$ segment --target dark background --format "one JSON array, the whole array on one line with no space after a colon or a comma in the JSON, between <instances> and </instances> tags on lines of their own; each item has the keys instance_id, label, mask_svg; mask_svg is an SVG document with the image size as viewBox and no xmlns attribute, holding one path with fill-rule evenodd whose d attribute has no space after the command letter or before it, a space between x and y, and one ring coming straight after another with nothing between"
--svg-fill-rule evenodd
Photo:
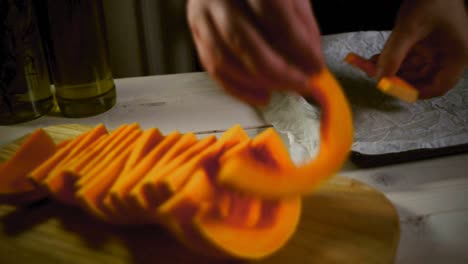
<instances>
[{"instance_id":1,"label":"dark background","mask_svg":"<svg viewBox=\"0 0 468 264\"><path fill-rule=\"evenodd\" d=\"M313 10L323 35L357 31L374 30L391 30L393 26L394 20L401 2L401 0L320 0L312 0ZM49 40L47 14L47 0L33 0L36 9L39 22L39 26L45 43L46 53L51 53ZM164 32L174 33L175 23L185 22L185 16L182 9L181 13L177 14L178 19L162 17L161 19ZM204 71L199 62L198 58L194 58L195 62L194 67L195 71ZM183 26L184 34L189 34L187 25ZM175 28L181 29L180 25ZM170 74L175 72L166 72ZM233 0L236 1L244 1L242 0ZM169 34L168 38L172 37Z\"/></svg>"},{"instance_id":2,"label":"dark background","mask_svg":"<svg viewBox=\"0 0 468 264\"><path fill-rule=\"evenodd\" d=\"M382 0L366 1L360 0L355 1L351 0L313 0L312 3L314 12L322 33L323 35L347 32L370 30L390 30L392 29L397 12L402 1L400 0Z\"/></svg>"}]
</instances>

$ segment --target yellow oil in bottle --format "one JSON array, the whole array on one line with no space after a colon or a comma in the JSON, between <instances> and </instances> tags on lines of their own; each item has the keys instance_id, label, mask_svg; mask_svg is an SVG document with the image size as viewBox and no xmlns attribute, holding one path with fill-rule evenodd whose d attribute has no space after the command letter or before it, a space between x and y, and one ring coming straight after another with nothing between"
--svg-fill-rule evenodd
<instances>
[{"instance_id":1,"label":"yellow oil in bottle","mask_svg":"<svg viewBox=\"0 0 468 264\"><path fill-rule=\"evenodd\" d=\"M102 4L101 0L48 0L48 7L51 42L51 60L56 99L62 114L68 117L82 117L95 115L107 111L115 105L116 99L116 91L108 58L108 52Z\"/></svg>"},{"instance_id":2,"label":"yellow oil in bottle","mask_svg":"<svg viewBox=\"0 0 468 264\"><path fill-rule=\"evenodd\" d=\"M18 123L28 121L39 117L47 113L51 108L53 103L47 66L33 5L32 0L26 1L2 0L0 3L0 125L5 125Z\"/></svg>"}]
</instances>

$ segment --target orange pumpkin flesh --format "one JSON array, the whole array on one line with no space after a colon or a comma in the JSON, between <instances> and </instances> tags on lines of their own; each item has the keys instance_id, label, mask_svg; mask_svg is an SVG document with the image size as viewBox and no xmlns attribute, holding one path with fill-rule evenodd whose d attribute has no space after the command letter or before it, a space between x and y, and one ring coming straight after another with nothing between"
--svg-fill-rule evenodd
<instances>
[{"instance_id":1,"label":"orange pumpkin flesh","mask_svg":"<svg viewBox=\"0 0 468 264\"><path fill-rule=\"evenodd\" d=\"M129 125L122 125L110 134L105 135L98 139L91 145L83 151L72 160L67 163L61 173L66 173L72 175L75 180L79 177L85 167L103 151L111 142L115 141L116 137L124 131ZM50 174L47 180L52 181Z\"/></svg>"},{"instance_id":2,"label":"orange pumpkin flesh","mask_svg":"<svg viewBox=\"0 0 468 264\"><path fill-rule=\"evenodd\" d=\"M216 160L218 159L218 156L242 142L245 142L250 140L246 133L241 127L237 125L226 131L220 139L203 153L193 159L185 165L181 167L167 177L169 189L172 195L171 198L166 201L157 208L157 212L159 216L168 216L173 209L180 207L183 200L195 200L194 204L199 204L210 200L215 192L212 182L213 178L217 172ZM177 179L175 177L187 177L187 181L182 184L173 184L171 178ZM200 167L206 168L203 171ZM211 173L211 180L209 175Z\"/></svg>"},{"instance_id":3,"label":"orange pumpkin flesh","mask_svg":"<svg viewBox=\"0 0 468 264\"><path fill-rule=\"evenodd\" d=\"M399 77L400 76L390 76L382 77L377 84L377 88L382 92L404 101L409 102L416 102L419 96L419 91L414 87L406 81ZM350 53L345 57L345 61L351 65L365 72L368 76L375 77L377 70L376 61L377 55L370 59L366 59L354 53ZM402 65L400 70L407 70L404 72L397 73L406 78L411 77L411 73L415 71L419 68L422 68L417 66L424 63L414 61L414 58L421 58L417 56L413 57L413 61L406 62ZM423 68L430 69L430 63ZM411 65L412 62L417 64Z\"/></svg>"},{"instance_id":4,"label":"orange pumpkin flesh","mask_svg":"<svg viewBox=\"0 0 468 264\"><path fill-rule=\"evenodd\" d=\"M0 194L11 194L31 191L35 188L28 179L27 176L29 173L55 153L56 147L51 137L42 129L37 129L29 135L20 147L10 159L0 166Z\"/></svg>"},{"instance_id":5,"label":"orange pumpkin flesh","mask_svg":"<svg viewBox=\"0 0 468 264\"><path fill-rule=\"evenodd\" d=\"M395 97L407 102L416 102L419 96L419 93L417 89L412 87L409 83L395 76L390 77L384 77L379 80L377 87L383 92L387 94Z\"/></svg>"},{"instance_id":6,"label":"orange pumpkin flesh","mask_svg":"<svg viewBox=\"0 0 468 264\"><path fill-rule=\"evenodd\" d=\"M106 201L112 201L111 197L112 189L118 190L119 178L125 179L123 173L133 151L138 146L137 152L142 153L143 143L139 144L143 134L149 136L137 128L118 130L127 132L125 139L96 128L87 133L76 142L71 141L61 149L63 150L71 146L80 147L80 152L70 148L66 153L59 156L50 155L54 162L48 163L47 172L40 182L46 184L64 182L67 174L57 172L70 170L70 166L75 164L71 154L78 160L93 153L92 149L103 150L104 142L113 146L94 168L84 171L82 167L73 174L77 181L72 184L57 184L48 189L55 198L74 205L78 205L97 217L109 222L120 224L145 223L162 223L180 240L191 248L205 254L220 257L258 258L271 254L285 243L296 228L296 220L300 213L300 199L295 200L295 210L287 211L289 217L282 217L278 214L269 213L265 214L265 200L230 191L216 183L220 157L232 155L241 151L249 151L257 159L268 158L269 149L262 149L263 145L259 143L257 150L250 147L257 147L257 142L269 141L274 143L268 133L260 135L257 140L251 141L239 125L228 130L218 141L212 136L198 142L193 134L184 135L174 134L173 139L165 143L166 137L158 144L154 143L144 151L148 156L134 159L132 163L133 170L142 166L146 167L146 172L153 170L161 163L159 169L168 170L161 182L172 188L169 199L157 208L148 208L141 206L135 210L107 211ZM225 242L228 237L236 233L243 234L246 241L257 235L264 237L263 242L251 251L245 249L245 243ZM278 152L273 156L279 160L279 166L291 165L286 152ZM148 173L142 173L145 177L134 180L126 178L138 186L148 181ZM122 201L128 201L132 190L126 187L126 192L121 193ZM153 167L144 163L147 157L152 159ZM278 208L282 208L283 201L278 201ZM215 235L220 229L225 235ZM150 155L159 149L159 155ZM266 163L276 168L274 163ZM132 173L132 169L124 173ZM125 216L128 212L132 216Z\"/></svg>"},{"instance_id":7,"label":"orange pumpkin flesh","mask_svg":"<svg viewBox=\"0 0 468 264\"><path fill-rule=\"evenodd\" d=\"M280 249L289 239L297 228L301 210L300 196L311 192L315 186L335 173L347 157L352 140L351 113L339 86L328 71L324 71L312 78L309 94L322 106L321 146L317 158L304 165L296 167L289 157L288 151L272 127L251 140L239 125L232 127L217 141L213 136L198 141L193 133L181 135L178 131L164 137L157 129L142 131L137 124L125 125L109 135L102 124L63 145L46 160L31 169L30 178L37 183L46 185L51 195L60 200L82 207L97 217L109 222L120 224L158 223L166 226L178 239L191 248L208 255L252 259L264 258ZM0 171L4 171L10 161L0 165ZM71 184L64 184L67 175L71 175Z\"/></svg>"},{"instance_id":8,"label":"orange pumpkin flesh","mask_svg":"<svg viewBox=\"0 0 468 264\"><path fill-rule=\"evenodd\" d=\"M76 189L83 186L94 179L100 172L103 169L113 160L129 149L132 149L135 143L143 132L140 129L133 131L129 134L125 138L121 140L111 149L103 155L96 157L96 160L101 159L95 166L83 169L83 170L79 178L75 184Z\"/></svg>"},{"instance_id":9,"label":"orange pumpkin flesh","mask_svg":"<svg viewBox=\"0 0 468 264\"><path fill-rule=\"evenodd\" d=\"M116 215L123 216L121 220L125 221L135 219L141 219L141 217L137 216L141 211L132 204L132 200L129 197L129 193L134 186L140 182L151 169L182 136L179 132L176 131L164 137L161 142L152 149L132 170L125 173L122 173L110 189L108 194L104 199L104 207L107 213L112 212ZM129 217L125 217L126 214Z\"/></svg>"},{"instance_id":10,"label":"orange pumpkin flesh","mask_svg":"<svg viewBox=\"0 0 468 264\"><path fill-rule=\"evenodd\" d=\"M224 152L228 151L242 142L245 142L249 140L248 136L242 128L238 124L228 130L212 145L203 151L185 164L174 170L161 181L160 188L162 188L164 192L172 195L179 191L196 169L210 161L219 157Z\"/></svg>"},{"instance_id":11,"label":"orange pumpkin flesh","mask_svg":"<svg viewBox=\"0 0 468 264\"><path fill-rule=\"evenodd\" d=\"M132 189L129 193L129 202L135 206L143 209L147 208L152 204L160 204L162 199L166 197L162 197L157 194L153 193L149 195L145 190L145 186L148 182L155 181L159 180L159 176L158 172L171 160L172 160L179 155L196 143L197 140L195 134L191 133L187 133L182 136L179 141L174 144L165 154L151 169Z\"/></svg>"},{"instance_id":12,"label":"orange pumpkin flesh","mask_svg":"<svg viewBox=\"0 0 468 264\"><path fill-rule=\"evenodd\" d=\"M199 141L187 149L182 153L161 167L161 169L154 175L155 177L151 179L147 177L147 182L143 186L144 191L148 194L145 195L150 197L151 193L158 193L163 197L168 197L172 194L165 192L162 182L169 176L167 175L171 173L179 167L184 165L188 162L194 159L195 156L200 156L200 154L204 149L209 148L216 140L215 136L209 136Z\"/></svg>"},{"instance_id":13,"label":"orange pumpkin flesh","mask_svg":"<svg viewBox=\"0 0 468 264\"><path fill-rule=\"evenodd\" d=\"M234 154L221 160L221 169L218 176L219 183L233 189L238 190L268 198L292 197L311 193L316 186L336 173L341 167L347 158L353 139L353 131L351 111L346 99L337 81L326 69L311 78L309 96L313 97L322 107L321 137L318 156L306 164L298 167L292 166L286 149L282 144L281 140L273 130L264 132L266 136L258 135L259 140L254 140L252 150L262 153L262 158L252 158L253 155L246 155L245 151ZM276 166L271 164L278 164L283 161L282 166ZM238 177L238 175L249 175L249 177Z\"/></svg>"},{"instance_id":14,"label":"orange pumpkin flesh","mask_svg":"<svg viewBox=\"0 0 468 264\"><path fill-rule=\"evenodd\" d=\"M373 61L366 59L354 53L348 53L345 58L344 60L349 64L361 70L369 76L372 77L376 75L377 71L376 65Z\"/></svg>"},{"instance_id":15,"label":"orange pumpkin flesh","mask_svg":"<svg viewBox=\"0 0 468 264\"><path fill-rule=\"evenodd\" d=\"M218 250L224 252L226 255L238 258L251 259L258 259L263 258L279 250L290 238L294 233L300 218L301 206L300 197L284 199L277 203L277 207L273 209L275 214L266 213L263 217L274 219L270 225L246 227L229 224L214 215L208 210L204 211L202 210L195 216L193 221L194 229L205 241Z\"/></svg>"},{"instance_id":16,"label":"orange pumpkin flesh","mask_svg":"<svg viewBox=\"0 0 468 264\"><path fill-rule=\"evenodd\" d=\"M103 125L98 125L92 129L92 130L82 134L73 140L65 146L57 151L53 156L42 163L31 172L28 176L32 181L39 185L48 177L50 173L68 160L70 156L74 156L75 152L80 152L84 149L90 144L100 137L107 134L107 131Z\"/></svg>"},{"instance_id":17,"label":"orange pumpkin flesh","mask_svg":"<svg viewBox=\"0 0 468 264\"><path fill-rule=\"evenodd\" d=\"M150 128L142 134L141 138L140 138L125 164L122 174L124 174L132 170L149 152L152 149L164 138L160 131L156 128Z\"/></svg>"},{"instance_id":18,"label":"orange pumpkin flesh","mask_svg":"<svg viewBox=\"0 0 468 264\"><path fill-rule=\"evenodd\" d=\"M102 170L98 177L94 178L84 186L76 192L76 196L80 203L85 208L93 214L98 217L112 222L112 218L108 217L105 212L103 208L103 200L109 189L124 169L125 162L131 152L131 148L125 150L122 155L112 161L104 168Z\"/></svg>"},{"instance_id":19,"label":"orange pumpkin flesh","mask_svg":"<svg viewBox=\"0 0 468 264\"><path fill-rule=\"evenodd\" d=\"M81 174L86 175L91 171L95 169L95 168L102 160L107 158L109 153L114 152L116 148L123 144L121 143L128 144L128 137L136 137L137 133L138 135L142 133L142 131L138 124L134 123L134 124L127 125L122 129L121 133L115 133L116 135L114 139L106 146L104 148L97 156L82 169ZM85 182L85 179L80 179L78 179Z\"/></svg>"}]
</instances>

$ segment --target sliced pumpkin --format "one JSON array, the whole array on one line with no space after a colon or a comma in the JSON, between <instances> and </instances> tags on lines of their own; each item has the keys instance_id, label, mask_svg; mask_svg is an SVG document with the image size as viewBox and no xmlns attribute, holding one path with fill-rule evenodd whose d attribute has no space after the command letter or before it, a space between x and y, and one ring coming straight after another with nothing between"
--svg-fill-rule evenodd
<instances>
[{"instance_id":1,"label":"sliced pumpkin","mask_svg":"<svg viewBox=\"0 0 468 264\"><path fill-rule=\"evenodd\" d=\"M222 252L218 252L209 244L201 238L193 228L191 220L195 216L205 203L211 203L211 201L216 200L216 190L210 181L210 177L206 171L200 168L192 174L186 185L176 194L157 208L157 213L160 220L179 241L189 248L198 253L216 257L226 257Z\"/></svg>"},{"instance_id":2,"label":"sliced pumpkin","mask_svg":"<svg viewBox=\"0 0 468 264\"><path fill-rule=\"evenodd\" d=\"M404 101L409 102L416 102L419 96L419 91L414 87L406 81L401 78L397 76L387 76L381 78L377 84L377 88L384 93ZM371 59L367 59L360 56L354 53L350 53L345 57L345 61L351 65L354 66L363 71L368 75L375 78L377 71L376 63L375 61L378 56L375 56ZM415 63L414 58L420 58L420 56L412 56L413 60L408 63L405 62L402 66L402 69L410 70L414 70L414 67L412 68L411 62ZM406 76L410 76L409 72L402 72ZM416 63L416 66L420 66L421 63L422 62ZM430 66L426 67L422 67L423 68L429 69ZM421 67L415 67L420 69Z\"/></svg>"},{"instance_id":3,"label":"sliced pumpkin","mask_svg":"<svg viewBox=\"0 0 468 264\"><path fill-rule=\"evenodd\" d=\"M118 178L109 191L109 192L104 201L104 205L107 209L109 211L133 212L133 214L137 214L138 210L133 206L131 201L128 197L131 190L151 169L165 154L181 137L181 135L177 130L168 135L153 149L143 159L134 169L128 172L124 173Z\"/></svg>"},{"instance_id":4,"label":"sliced pumpkin","mask_svg":"<svg viewBox=\"0 0 468 264\"><path fill-rule=\"evenodd\" d=\"M219 214L214 201L220 201L219 190L211 181L208 173L201 169L195 172L184 187L174 196L158 208L159 216L164 220L163 222L176 237L192 249L217 256L232 256L240 258L258 259L267 256L279 249L287 242L294 232L298 223L301 209L300 197L280 202L266 202L268 206L262 206L259 200L251 203L228 191L222 193L224 197L230 197L231 204L228 206L231 208L226 216ZM245 210L249 205L253 205L252 210ZM254 246L251 241L255 241ZM255 212L254 216L251 212Z\"/></svg>"},{"instance_id":5,"label":"sliced pumpkin","mask_svg":"<svg viewBox=\"0 0 468 264\"><path fill-rule=\"evenodd\" d=\"M352 52L347 54L344 60L349 64L361 70L368 75L368 76L373 77L376 75L377 71L376 65L373 61L366 59Z\"/></svg>"},{"instance_id":6,"label":"sliced pumpkin","mask_svg":"<svg viewBox=\"0 0 468 264\"><path fill-rule=\"evenodd\" d=\"M136 143L135 147L127 160L124 169L121 173L124 174L134 169L139 162L164 138L159 129L155 128L150 128L144 132Z\"/></svg>"},{"instance_id":7,"label":"sliced pumpkin","mask_svg":"<svg viewBox=\"0 0 468 264\"><path fill-rule=\"evenodd\" d=\"M50 172L46 178L41 182L42 186L45 186L48 192L52 194L55 197L61 197L61 201L68 204L73 204L74 188L75 179L74 175L91 160L95 157L96 153L99 150L94 151L95 148L99 148L99 146L105 145L108 135L103 135L98 138L88 147L78 154L75 159L70 160L64 164L59 164L54 168Z\"/></svg>"},{"instance_id":8,"label":"sliced pumpkin","mask_svg":"<svg viewBox=\"0 0 468 264\"><path fill-rule=\"evenodd\" d=\"M96 160L100 159L98 163L97 163L92 167L89 166L82 170L81 176L75 184L75 187L78 188L85 185L96 177L98 177L101 170L104 168L128 148L132 148L143 132L139 129L135 129L130 133L116 143L113 147L108 150L110 151L104 151L105 155L101 155L96 158Z\"/></svg>"},{"instance_id":9,"label":"sliced pumpkin","mask_svg":"<svg viewBox=\"0 0 468 264\"><path fill-rule=\"evenodd\" d=\"M66 139L68 140L64 140L62 141L56 145L57 149L63 148L64 147L72 141L71 139Z\"/></svg>"},{"instance_id":10,"label":"sliced pumpkin","mask_svg":"<svg viewBox=\"0 0 468 264\"><path fill-rule=\"evenodd\" d=\"M101 136L86 148L76 155L75 158L61 164L51 171L43 183L53 196L63 202L69 204L76 204L75 195L75 186L77 179L81 177L85 168L97 158L99 158L100 154L110 145L120 141L119 136L122 137L122 134L127 135L135 126L125 124L119 127L110 134Z\"/></svg>"},{"instance_id":11,"label":"sliced pumpkin","mask_svg":"<svg viewBox=\"0 0 468 264\"><path fill-rule=\"evenodd\" d=\"M157 177L158 171L176 157L185 151L197 142L196 137L194 133L187 133L182 136L179 141L174 144L165 154L151 169L132 189L129 194L129 199L131 203L138 207L143 208L148 208L150 204L159 204L161 200L165 198L159 196L160 194L153 193L149 193L145 192L144 187L147 182L152 180L154 181L153 177Z\"/></svg>"},{"instance_id":12,"label":"sliced pumpkin","mask_svg":"<svg viewBox=\"0 0 468 264\"><path fill-rule=\"evenodd\" d=\"M155 166L152 174L147 176L142 183L142 188L145 193L145 196L148 197L153 194L157 194L158 198L154 198L156 199L161 198L161 200L156 202L156 204L146 204L149 206L156 206L168 198L172 193L165 192L165 189L160 186L162 186L162 182L167 176L169 174L175 170L180 166L182 166L192 159L197 156L216 141L216 137L212 135L201 140L189 147L164 165L163 165L158 168Z\"/></svg>"},{"instance_id":13,"label":"sliced pumpkin","mask_svg":"<svg viewBox=\"0 0 468 264\"><path fill-rule=\"evenodd\" d=\"M247 142L250 140L247 134L240 125L235 125L226 131L216 142L216 143L207 148L199 154L183 165L173 171L160 181L160 190L165 193L168 193L172 195L179 191L197 169L204 165L206 170L206 163L218 158L225 152L230 150L242 142ZM218 168L215 168L216 172L211 173L217 173Z\"/></svg>"},{"instance_id":14,"label":"sliced pumpkin","mask_svg":"<svg viewBox=\"0 0 468 264\"><path fill-rule=\"evenodd\" d=\"M121 152L119 156L111 160L111 162L102 168L101 167L100 173L89 182L76 192L76 196L80 204L91 213L99 218L112 222L112 218L106 214L103 202L105 196L112 185L123 171L125 166L125 164L131 153L132 147L129 147Z\"/></svg>"},{"instance_id":15,"label":"sliced pumpkin","mask_svg":"<svg viewBox=\"0 0 468 264\"><path fill-rule=\"evenodd\" d=\"M353 141L353 131L351 110L339 84L327 69L323 69L319 74L313 76L310 80L310 88L307 95L317 100L322 109L319 152L316 158L299 167L291 166L292 162L280 138L272 129L265 132L254 139L250 148L238 152L222 158L220 171L218 175L218 182L222 185L234 189L268 198L291 197L311 193L316 186L332 176L339 170L347 158Z\"/></svg>"},{"instance_id":16,"label":"sliced pumpkin","mask_svg":"<svg viewBox=\"0 0 468 264\"><path fill-rule=\"evenodd\" d=\"M224 191L221 195L222 197L218 198L218 210L222 219L227 223L244 227L253 227L260 221L261 215L261 199L236 192L232 192Z\"/></svg>"},{"instance_id":17,"label":"sliced pumpkin","mask_svg":"<svg viewBox=\"0 0 468 264\"><path fill-rule=\"evenodd\" d=\"M70 160L100 137L108 134L106 129L104 125L100 124L95 127L89 131L82 134L76 138L72 140L69 144L60 149L52 156L44 162L42 163L30 173L27 177L37 184L41 184L48 176L51 171Z\"/></svg>"},{"instance_id":18,"label":"sliced pumpkin","mask_svg":"<svg viewBox=\"0 0 468 264\"><path fill-rule=\"evenodd\" d=\"M96 165L100 163L101 160L107 157L108 153L112 152L117 146L121 144L122 141L126 140L126 138L134 132L136 131L139 133L143 132L142 131L138 123L134 123L125 127L122 131L122 132L117 134L114 140L109 143L93 160L84 167L81 173L86 174L95 168ZM112 132L115 133L117 132Z\"/></svg>"},{"instance_id":19,"label":"sliced pumpkin","mask_svg":"<svg viewBox=\"0 0 468 264\"><path fill-rule=\"evenodd\" d=\"M390 77L384 77L379 80L377 87L383 92L387 94L400 99L407 102L415 102L418 100L419 94L418 90L411 85L407 82L395 76Z\"/></svg>"},{"instance_id":20,"label":"sliced pumpkin","mask_svg":"<svg viewBox=\"0 0 468 264\"><path fill-rule=\"evenodd\" d=\"M199 141L192 132L182 136L177 131L164 138L156 128L142 132L137 124L123 126L109 135L103 126L92 129L65 144L40 165L32 177L47 186L50 194L61 201L79 205L94 215L104 220L114 223L134 224L139 223L163 223L177 237L188 246L206 255L246 258L262 258L272 253L285 244L295 230L300 212L300 199L296 197L279 200L264 200L242 190L234 191L218 184L218 173L221 165L232 160L238 160L248 167L260 166L261 171L237 171L237 178L255 179L257 173L264 174L271 171L287 171L296 169L278 135L271 128L251 141L240 126L235 126L229 130L217 141L213 135ZM70 172L72 184L66 184L66 171ZM0 172L6 169L9 163L0 164ZM155 202L155 192L157 198L166 195L165 199ZM20 149L29 147L27 141ZM36 138L34 142L38 144L43 141ZM252 239L256 242L254 246L249 243Z\"/></svg>"},{"instance_id":21,"label":"sliced pumpkin","mask_svg":"<svg viewBox=\"0 0 468 264\"><path fill-rule=\"evenodd\" d=\"M10 159L0 166L0 194L16 194L31 191L35 188L27 177L29 173L39 166L56 152L56 146L52 138L42 129L37 129L29 135Z\"/></svg>"},{"instance_id":22,"label":"sliced pumpkin","mask_svg":"<svg viewBox=\"0 0 468 264\"><path fill-rule=\"evenodd\" d=\"M205 242L209 244L218 251L224 252L227 256L246 259L260 259L272 254L284 246L294 233L299 222L301 209L301 199L298 197L278 201L275 206L268 207L269 211L263 210L259 222L266 218L265 221L269 224L258 225L251 227L247 227L230 223L221 219L218 215L208 208L204 210L200 210L193 218L193 229Z\"/></svg>"},{"instance_id":23,"label":"sliced pumpkin","mask_svg":"<svg viewBox=\"0 0 468 264\"><path fill-rule=\"evenodd\" d=\"M78 154L75 158L71 160L67 163L62 166L62 172L65 172L71 174L76 178L86 166L102 152L111 142L115 140L116 136L123 132L129 125L122 125L110 134L103 136L95 141L95 142L85 149ZM52 177L49 174L48 180L50 181Z\"/></svg>"}]
</instances>

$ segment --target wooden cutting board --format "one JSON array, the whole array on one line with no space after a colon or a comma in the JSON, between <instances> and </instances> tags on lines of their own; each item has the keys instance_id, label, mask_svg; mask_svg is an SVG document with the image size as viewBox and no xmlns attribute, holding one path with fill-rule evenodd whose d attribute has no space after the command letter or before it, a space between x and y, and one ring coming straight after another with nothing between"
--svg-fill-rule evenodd
<instances>
[{"instance_id":1,"label":"wooden cutting board","mask_svg":"<svg viewBox=\"0 0 468 264\"><path fill-rule=\"evenodd\" d=\"M217 263L192 253L182 246L159 226L131 226L127 227L113 226L95 219L79 209L59 204L50 200L45 200L22 207L0 204L0 263L101 263ZM285 247L273 255L256 263L394 263L399 239L399 219L395 209L385 196L361 182L340 176L336 176L321 187L311 196L304 198L302 216L299 226L294 236ZM57 142L77 135L89 128L79 125L63 125L44 128ZM17 148L23 139L19 139L0 150L0 161L5 161Z\"/></svg>"}]
</instances>

